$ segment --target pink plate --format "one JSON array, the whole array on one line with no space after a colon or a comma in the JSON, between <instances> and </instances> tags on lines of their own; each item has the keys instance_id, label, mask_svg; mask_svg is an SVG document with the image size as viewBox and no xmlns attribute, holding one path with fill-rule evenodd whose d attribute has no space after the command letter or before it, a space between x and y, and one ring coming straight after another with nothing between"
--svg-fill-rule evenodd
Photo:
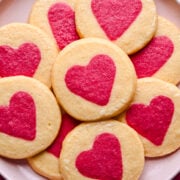
<instances>
[{"instance_id":1,"label":"pink plate","mask_svg":"<svg viewBox=\"0 0 180 180\"><path fill-rule=\"evenodd\" d=\"M180 150L179 150L168 156L162 158L150 159L146 159L145 167L142 175L140 180L169 180L177 174L180 169ZM26 22L31 8L35 0L28 0L24 1L16 0L0 0L0 26L13 22ZM0 172L6 179L11 180L16 180L14 179L23 180L41 180L45 179L37 174L30 168L25 160L20 161L10 160L4 158L0 158ZM159 14L165 17L176 24L180 28L180 5L177 4L175 0L155 0Z\"/></svg>"}]
</instances>

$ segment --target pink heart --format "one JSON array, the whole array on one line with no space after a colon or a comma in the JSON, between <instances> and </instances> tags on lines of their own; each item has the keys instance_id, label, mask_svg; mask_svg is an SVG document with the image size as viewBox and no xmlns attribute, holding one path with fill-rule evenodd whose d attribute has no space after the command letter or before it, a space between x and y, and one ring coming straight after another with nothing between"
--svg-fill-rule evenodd
<instances>
[{"instance_id":1,"label":"pink heart","mask_svg":"<svg viewBox=\"0 0 180 180\"><path fill-rule=\"evenodd\" d=\"M31 43L23 43L18 49L14 49L8 46L4 45L5 46L0 46L0 76L3 77L14 76L19 75L23 75L31 77L33 76L40 62L41 58L41 54L38 47L35 44Z\"/></svg>"},{"instance_id":2,"label":"pink heart","mask_svg":"<svg viewBox=\"0 0 180 180\"><path fill-rule=\"evenodd\" d=\"M121 36L129 27L135 20L141 11L142 7L142 3L141 0L96 0L92 0L91 4L91 8L99 24L106 34L109 39L111 40L115 40Z\"/></svg>"},{"instance_id":3,"label":"pink heart","mask_svg":"<svg viewBox=\"0 0 180 180\"><path fill-rule=\"evenodd\" d=\"M116 68L113 61L109 56L105 55L98 55L94 57L93 57L89 64L85 67L77 65L72 67L67 71L65 79L66 84L69 89L69 90L87 100L102 106L107 104L108 103L112 88L116 71Z\"/></svg>"},{"instance_id":4,"label":"pink heart","mask_svg":"<svg viewBox=\"0 0 180 180\"><path fill-rule=\"evenodd\" d=\"M141 135L156 145L161 145L163 141L168 129L172 119L174 111L174 105L173 101L169 98L164 96L156 96L150 103L150 105L137 104L133 104L129 109L126 114L126 118L128 125L132 127L134 129Z\"/></svg>"},{"instance_id":5,"label":"pink heart","mask_svg":"<svg viewBox=\"0 0 180 180\"><path fill-rule=\"evenodd\" d=\"M168 61L172 54L174 50L174 46L173 43L168 37L164 36L157 36L159 37L154 37L148 45L143 49L130 57L135 68L138 78L149 77L153 75L155 73Z\"/></svg>"},{"instance_id":6,"label":"pink heart","mask_svg":"<svg viewBox=\"0 0 180 180\"><path fill-rule=\"evenodd\" d=\"M58 133L57 137L53 143L47 150L47 151L55 156L55 157L59 158L62 147L62 143L67 134L80 123L74 119L67 114L64 114L62 118L62 122L61 127L59 131L59 135Z\"/></svg>"},{"instance_id":7,"label":"pink heart","mask_svg":"<svg viewBox=\"0 0 180 180\"><path fill-rule=\"evenodd\" d=\"M98 136L97 136L94 142L93 147L91 150L85 151L79 154L77 158L76 159L76 166L79 172L85 176L93 179L108 180L121 180L122 178L123 171L122 164L121 149L119 141L115 135L108 133L104 133Z\"/></svg>"},{"instance_id":8,"label":"pink heart","mask_svg":"<svg viewBox=\"0 0 180 180\"><path fill-rule=\"evenodd\" d=\"M32 140L35 138L36 132L36 109L34 101L30 95L28 93L19 91L21 92L16 93L11 97L9 106L0 106L0 131L9 135L27 140Z\"/></svg>"},{"instance_id":9,"label":"pink heart","mask_svg":"<svg viewBox=\"0 0 180 180\"><path fill-rule=\"evenodd\" d=\"M74 41L79 39L79 37L76 31L75 20L75 14L71 7L69 6L65 3L57 3L53 5L52 5L49 10L48 13L48 18L51 29L58 45L60 49L62 49L69 44Z\"/></svg>"}]
</instances>

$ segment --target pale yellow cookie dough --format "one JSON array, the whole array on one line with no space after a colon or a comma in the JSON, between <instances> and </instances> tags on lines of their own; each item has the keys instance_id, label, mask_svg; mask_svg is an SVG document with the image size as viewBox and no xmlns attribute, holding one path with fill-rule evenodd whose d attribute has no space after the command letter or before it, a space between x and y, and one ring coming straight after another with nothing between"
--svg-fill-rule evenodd
<instances>
[{"instance_id":1,"label":"pale yellow cookie dough","mask_svg":"<svg viewBox=\"0 0 180 180\"><path fill-rule=\"evenodd\" d=\"M32 43L36 45L39 49L41 55L41 59L33 77L34 78L40 81L45 84L49 87L51 86L50 75L52 67L53 64L58 54L58 51L56 46L49 36L38 28L34 26L28 24L20 23L13 23L4 26L0 28L0 46L2 45L6 45L16 49L20 46L25 43Z\"/></svg>"},{"instance_id":2,"label":"pale yellow cookie dough","mask_svg":"<svg viewBox=\"0 0 180 180\"><path fill-rule=\"evenodd\" d=\"M137 180L141 174L144 164L144 150L142 145L135 131L134 131L126 125L117 121L113 120L109 120L107 121L103 121L88 123L84 123L78 126L67 135L63 143L63 148L61 153L60 162L60 170L63 176L67 180L80 180L93 179L84 176L79 172L75 165L76 159L79 154L84 151L90 150L92 147L96 137L104 133L109 133L115 136L119 141L121 149L122 162L123 170L122 176L122 180Z\"/></svg>"},{"instance_id":3,"label":"pale yellow cookie dough","mask_svg":"<svg viewBox=\"0 0 180 180\"><path fill-rule=\"evenodd\" d=\"M49 153L46 151L43 152L33 157L28 159L28 162L29 164L33 169L35 171L39 174L46 177L50 179L57 180L61 180L63 179L59 171L59 159L54 156L53 154Z\"/></svg>"},{"instance_id":4,"label":"pale yellow cookie dough","mask_svg":"<svg viewBox=\"0 0 180 180\"><path fill-rule=\"evenodd\" d=\"M134 53L144 47L150 40L153 36L156 30L157 24L157 17L156 8L154 3L153 0L141 0L142 4L142 9L141 11L135 20L123 34L117 39L113 41L116 44L124 50L127 54L131 54ZM103 30L98 23L98 22L91 9L91 1L93 0L77 0L76 7L75 5L76 19L76 23L79 34L82 38L91 37L95 37L108 39L108 38Z\"/></svg>"},{"instance_id":5,"label":"pale yellow cookie dough","mask_svg":"<svg viewBox=\"0 0 180 180\"><path fill-rule=\"evenodd\" d=\"M164 96L169 98L173 101L174 105L174 111L171 122L168 128L164 137L164 139L160 145L157 145L153 143L149 140L141 135L139 135L143 143L145 150L145 156L148 157L154 157L163 156L173 152L179 148L180 146L180 120L179 122L180 116L180 90L175 86L171 84L158 79L152 78L144 78L139 80L138 80L136 93L131 105L130 106L134 104L140 104L149 105L152 100L156 97L160 96ZM120 116L119 120L127 124L126 116L126 112ZM145 130L148 131L149 129Z\"/></svg>"},{"instance_id":6,"label":"pale yellow cookie dough","mask_svg":"<svg viewBox=\"0 0 180 180\"><path fill-rule=\"evenodd\" d=\"M132 64L130 60L126 54L118 47L112 43L106 40L95 38L87 38L74 42L67 47L61 51L54 65L52 73L52 79L53 89L58 100L62 107L72 116L76 119L84 121L89 121L103 119L114 116L123 111L131 100L134 94L136 83L136 78L134 69ZM102 106L94 103L85 99L80 96L73 93L69 90L65 81L66 74L69 69L76 65L81 66L87 66L93 57L94 57L100 54L106 55L111 58L115 66L116 70L113 84L108 103ZM104 73L107 71L105 69Z\"/></svg>"},{"instance_id":7,"label":"pale yellow cookie dough","mask_svg":"<svg viewBox=\"0 0 180 180\"><path fill-rule=\"evenodd\" d=\"M61 122L61 115L59 107L51 91L44 85L38 81L34 79L22 76L12 77L4 78L0 79L0 106L1 108L5 106L9 107L11 97L18 92L24 92L30 95L34 101L36 114L36 132L34 140L28 140L9 135L0 131L0 155L6 157L14 159L20 159L30 157L42 151L48 147L52 143L56 136L59 130Z\"/></svg>"}]
</instances>

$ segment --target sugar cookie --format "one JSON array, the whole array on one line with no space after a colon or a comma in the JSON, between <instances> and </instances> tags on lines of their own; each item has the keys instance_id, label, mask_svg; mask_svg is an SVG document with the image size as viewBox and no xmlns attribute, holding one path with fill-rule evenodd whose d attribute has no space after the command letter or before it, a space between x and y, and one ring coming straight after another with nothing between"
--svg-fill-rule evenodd
<instances>
[{"instance_id":1,"label":"sugar cookie","mask_svg":"<svg viewBox=\"0 0 180 180\"><path fill-rule=\"evenodd\" d=\"M41 0L37 0L34 5L31 11L29 19L29 23L34 25L40 28L49 34L56 42L59 48L59 49L63 49L65 46L74 41L79 39L79 37L76 31L75 20L75 15L74 8L75 0L45 0L47 1Z\"/></svg>"},{"instance_id":2,"label":"sugar cookie","mask_svg":"<svg viewBox=\"0 0 180 180\"><path fill-rule=\"evenodd\" d=\"M83 180L90 179L109 179L118 180L125 179L123 180L130 179L137 180L139 177L142 171L144 163L144 150L142 144L139 139L137 133L130 128L126 125L117 121L113 120L106 121L102 121L89 123L84 123L80 125L70 132L66 137L64 141L60 159L60 170L64 178L68 180L73 179Z\"/></svg>"},{"instance_id":3,"label":"sugar cookie","mask_svg":"<svg viewBox=\"0 0 180 180\"><path fill-rule=\"evenodd\" d=\"M145 78L138 80L136 94L131 105L124 115L120 117L120 120L123 121L136 130L141 138L145 149L145 156L150 157L162 156L170 153L174 151L180 147L180 108L179 110L180 104L180 90L175 86L169 83L153 78Z\"/></svg>"},{"instance_id":4,"label":"sugar cookie","mask_svg":"<svg viewBox=\"0 0 180 180\"><path fill-rule=\"evenodd\" d=\"M180 60L179 62L180 53L179 48L180 50L180 32L178 28L173 24L167 20L159 16L158 21L158 28L154 38L151 41L145 48L130 57L135 67L138 78L149 77L153 76L154 77L176 84L180 81Z\"/></svg>"},{"instance_id":5,"label":"sugar cookie","mask_svg":"<svg viewBox=\"0 0 180 180\"><path fill-rule=\"evenodd\" d=\"M62 177L59 171L59 160L60 152L62 147L62 143L65 137L79 122L69 116L70 115L64 114L62 117L62 124L58 135L56 139L50 147L45 151L35 156L28 159L28 161L31 167L38 173L50 179L56 180L55 179L59 180L63 178Z\"/></svg>"},{"instance_id":6,"label":"sugar cookie","mask_svg":"<svg viewBox=\"0 0 180 180\"><path fill-rule=\"evenodd\" d=\"M29 157L34 155L47 148L52 142L55 138L58 132L60 125L61 120L60 111L57 103L53 95L49 89L44 85L38 81L34 79L28 77L20 76L10 77L0 79L0 148L0 155L6 157L14 159L20 159Z\"/></svg>"},{"instance_id":7,"label":"sugar cookie","mask_svg":"<svg viewBox=\"0 0 180 180\"><path fill-rule=\"evenodd\" d=\"M156 29L157 23L157 19L156 8L153 0L120 0L122 1L114 0L78 0L75 7L76 13L76 20L77 30L81 37L93 37L104 38L110 40L116 44L123 49L126 53L131 54L137 51L146 45L150 40L154 34Z\"/></svg>"},{"instance_id":8,"label":"sugar cookie","mask_svg":"<svg viewBox=\"0 0 180 180\"><path fill-rule=\"evenodd\" d=\"M44 32L37 28L31 25L20 23L9 24L4 26L0 28L0 77L7 77L11 76L22 75L32 77L39 80L45 84L50 87L50 73L55 59L58 53L56 46L53 42Z\"/></svg>"},{"instance_id":9,"label":"sugar cookie","mask_svg":"<svg viewBox=\"0 0 180 180\"><path fill-rule=\"evenodd\" d=\"M122 50L112 43L106 40L95 38L87 38L72 43L61 52L58 57L54 65L52 75L52 81L53 89L59 102L66 112L75 118L80 120L87 121L102 119L114 116L123 111L127 107L128 103L131 99L134 94L136 82L136 78L133 66L129 58Z\"/></svg>"}]
</instances>

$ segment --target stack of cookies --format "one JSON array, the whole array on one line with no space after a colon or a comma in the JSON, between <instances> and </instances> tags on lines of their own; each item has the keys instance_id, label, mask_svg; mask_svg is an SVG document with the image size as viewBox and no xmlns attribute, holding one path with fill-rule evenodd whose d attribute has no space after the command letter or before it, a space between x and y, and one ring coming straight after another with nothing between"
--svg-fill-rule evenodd
<instances>
[{"instance_id":1,"label":"stack of cookies","mask_svg":"<svg viewBox=\"0 0 180 180\"><path fill-rule=\"evenodd\" d=\"M180 91L176 86L180 80L180 32L178 28L166 19L158 16L153 0L50 0L36 0L32 8L27 24L19 23L12 23L0 28L0 147L0 155L12 159L27 159L30 165L37 173L50 179L79 180L93 179L108 180L135 180L139 178L143 170L145 157L161 157L176 151L180 146Z\"/></svg>"}]
</instances>

